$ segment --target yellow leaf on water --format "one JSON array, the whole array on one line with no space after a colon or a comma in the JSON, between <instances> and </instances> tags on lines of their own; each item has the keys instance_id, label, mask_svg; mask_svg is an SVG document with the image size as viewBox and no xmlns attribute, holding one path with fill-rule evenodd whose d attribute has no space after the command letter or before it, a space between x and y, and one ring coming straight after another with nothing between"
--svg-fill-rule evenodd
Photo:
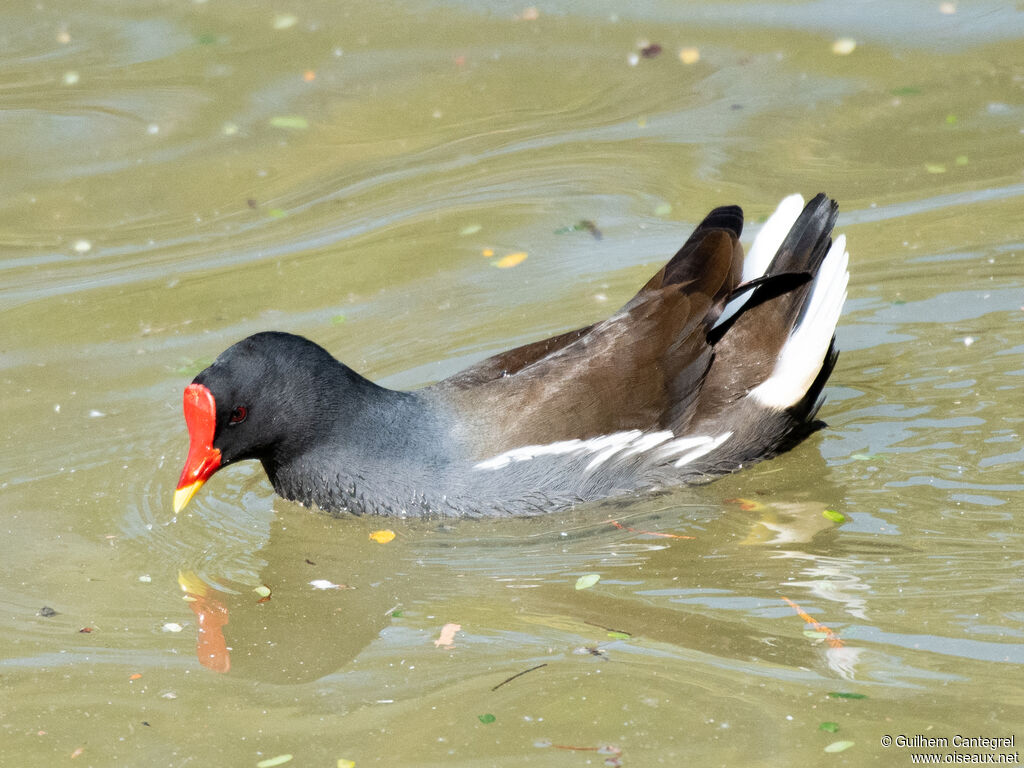
<instances>
[{"instance_id":1,"label":"yellow leaf on water","mask_svg":"<svg viewBox=\"0 0 1024 768\"><path fill-rule=\"evenodd\" d=\"M298 115L279 115L270 118L269 123L272 127L295 130L302 130L309 127L309 122L305 117Z\"/></svg>"},{"instance_id":2,"label":"yellow leaf on water","mask_svg":"<svg viewBox=\"0 0 1024 768\"><path fill-rule=\"evenodd\" d=\"M836 753L844 751L855 745L854 742L849 740L844 740L831 743L824 748L825 753Z\"/></svg>"},{"instance_id":3,"label":"yellow leaf on water","mask_svg":"<svg viewBox=\"0 0 1024 768\"><path fill-rule=\"evenodd\" d=\"M502 269L515 267L524 261L528 255L526 252L521 251L519 252L515 252L502 257L493 263L494 266Z\"/></svg>"},{"instance_id":4,"label":"yellow leaf on water","mask_svg":"<svg viewBox=\"0 0 1024 768\"><path fill-rule=\"evenodd\" d=\"M853 38L843 37L834 41L832 45L832 53L836 55L849 55L855 51L857 43Z\"/></svg>"},{"instance_id":5,"label":"yellow leaf on water","mask_svg":"<svg viewBox=\"0 0 1024 768\"><path fill-rule=\"evenodd\" d=\"M578 578L575 584L575 590L581 590L588 589L596 584L600 579L600 574L588 574Z\"/></svg>"},{"instance_id":6,"label":"yellow leaf on water","mask_svg":"<svg viewBox=\"0 0 1024 768\"><path fill-rule=\"evenodd\" d=\"M383 544L392 541L396 536L395 532L389 529L380 529L369 534L369 538L375 542Z\"/></svg>"},{"instance_id":7,"label":"yellow leaf on water","mask_svg":"<svg viewBox=\"0 0 1024 768\"><path fill-rule=\"evenodd\" d=\"M689 65L697 63L700 59L700 53L698 48L694 47L684 47L679 52L679 59L684 64Z\"/></svg>"},{"instance_id":8,"label":"yellow leaf on water","mask_svg":"<svg viewBox=\"0 0 1024 768\"><path fill-rule=\"evenodd\" d=\"M296 25L298 21L298 19L295 15L282 13L275 16L273 20L273 28L276 30L282 30L290 28Z\"/></svg>"},{"instance_id":9,"label":"yellow leaf on water","mask_svg":"<svg viewBox=\"0 0 1024 768\"><path fill-rule=\"evenodd\" d=\"M837 523L841 523L845 522L846 518L843 514L835 510L829 509L825 509L822 513L823 517Z\"/></svg>"},{"instance_id":10,"label":"yellow leaf on water","mask_svg":"<svg viewBox=\"0 0 1024 768\"><path fill-rule=\"evenodd\" d=\"M337 768L355 768L355 762L347 759L339 758L337 761Z\"/></svg>"}]
</instances>

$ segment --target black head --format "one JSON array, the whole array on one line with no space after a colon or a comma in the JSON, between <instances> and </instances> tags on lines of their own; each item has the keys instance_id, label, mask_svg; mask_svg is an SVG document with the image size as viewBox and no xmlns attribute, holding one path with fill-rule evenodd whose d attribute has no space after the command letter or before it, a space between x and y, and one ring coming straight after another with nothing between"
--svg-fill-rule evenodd
<instances>
[{"instance_id":1,"label":"black head","mask_svg":"<svg viewBox=\"0 0 1024 768\"><path fill-rule=\"evenodd\" d=\"M190 449L175 498L175 509L181 509L205 480L221 467L244 459L260 459L267 467L280 455L294 456L303 452L322 435L329 433L345 409L343 405L352 387L346 386L360 377L333 358L325 349L302 337L281 332L262 332L236 343L220 355L213 364L198 375L185 391L185 415L190 437Z\"/></svg>"},{"instance_id":2,"label":"black head","mask_svg":"<svg viewBox=\"0 0 1024 768\"><path fill-rule=\"evenodd\" d=\"M212 393L216 406L216 427L213 445L222 452L222 465L245 459L262 458L278 446L309 437L335 418L339 383L336 374L344 367L320 346L300 336L278 332L264 332L249 337L233 345L220 355L213 364L198 375L193 383L205 386Z\"/></svg>"}]
</instances>

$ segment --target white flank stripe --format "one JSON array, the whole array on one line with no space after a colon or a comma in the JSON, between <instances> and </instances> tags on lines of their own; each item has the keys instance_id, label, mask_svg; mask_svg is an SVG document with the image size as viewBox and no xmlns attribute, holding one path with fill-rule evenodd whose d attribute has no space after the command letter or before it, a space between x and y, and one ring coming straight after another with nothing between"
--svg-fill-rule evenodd
<instances>
[{"instance_id":1,"label":"white flank stripe","mask_svg":"<svg viewBox=\"0 0 1024 768\"><path fill-rule=\"evenodd\" d=\"M624 448L644 434L639 430L630 430L600 436L586 440L575 439L547 444L523 446L511 449L474 465L474 469L499 469L514 462L530 460L540 456L559 455L588 452L600 452L610 450L614 453Z\"/></svg>"},{"instance_id":2,"label":"white flank stripe","mask_svg":"<svg viewBox=\"0 0 1024 768\"><path fill-rule=\"evenodd\" d=\"M686 453L674 462L674 467L679 468L692 461L705 455L721 445L734 433L727 432L711 440L706 444L696 448Z\"/></svg>"},{"instance_id":3,"label":"white flank stripe","mask_svg":"<svg viewBox=\"0 0 1024 768\"><path fill-rule=\"evenodd\" d=\"M673 439L673 433L667 430L645 433L638 430L629 430L582 440L578 439L563 441L542 445L533 445L518 447L477 463L472 468L480 470L497 470L512 464L544 456L595 454L583 471L591 471L613 457L621 459L656 449L656 460L661 461L683 453L674 463L677 468L715 449L731 436L732 431L718 436L698 436Z\"/></svg>"},{"instance_id":4,"label":"white flank stripe","mask_svg":"<svg viewBox=\"0 0 1024 768\"><path fill-rule=\"evenodd\" d=\"M557 455L569 453L582 447L584 443L577 439L542 445L532 445L515 448L474 465L474 469L499 469L513 462L529 460L541 455Z\"/></svg>"},{"instance_id":5,"label":"white flank stripe","mask_svg":"<svg viewBox=\"0 0 1024 768\"><path fill-rule=\"evenodd\" d=\"M741 279L743 283L762 277L804 208L804 198L797 193L784 198L756 235L754 241L745 257ZM748 301L752 292L746 291L728 303L715 323L715 327L727 321Z\"/></svg>"},{"instance_id":6,"label":"white flank stripe","mask_svg":"<svg viewBox=\"0 0 1024 768\"><path fill-rule=\"evenodd\" d=\"M627 432L615 433L586 441L588 451L599 451L584 470L589 471L629 446L636 440L642 439L643 434L637 430L632 430Z\"/></svg>"},{"instance_id":7,"label":"white flank stripe","mask_svg":"<svg viewBox=\"0 0 1024 768\"><path fill-rule=\"evenodd\" d=\"M659 455L666 458L695 448L699 448L707 445L713 442L714 438L710 436L697 436L693 437L680 438L672 441L659 450Z\"/></svg>"},{"instance_id":8,"label":"white flank stripe","mask_svg":"<svg viewBox=\"0 0 1024 768\"><path fill-rule=\"evenodd\" d=\"M639 439L635 441L631 447L623 453L623 458L639 453L647 451L673 438L674 434L668 430L652 433L648 433Z\"/></svg>"},{"instance_id":9,"label":"white flank stripe","mask_svg":"<svg viewBox=\"0 0 1024 768\"><path fill-rule=\"evenodd\" d=\"M814 281L807 311L784 345L771 375L747 395L767 407L782 409L792 406L804 396L819 372L835 331L846 297L846 293L849 277L845 235L840 235L834 241Z\"/></svg>"}]
</instances>

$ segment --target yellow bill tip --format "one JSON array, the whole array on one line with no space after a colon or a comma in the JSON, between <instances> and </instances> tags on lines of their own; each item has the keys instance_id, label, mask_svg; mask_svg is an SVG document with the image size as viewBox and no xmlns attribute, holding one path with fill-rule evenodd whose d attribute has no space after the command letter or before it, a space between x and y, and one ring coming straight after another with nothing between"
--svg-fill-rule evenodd
<instances>
[{"instance_id":1,"label":"yellow bill tip","mask_svg":"<svg viewBox=\"0 0 1024 768\"><path fill-rule=\"evenodd\" d=\"M177 514L182 511L205 481L199 480L189 485L176 489L174 494L173 505L174 513Z\"/></svg>"}]
</instances>

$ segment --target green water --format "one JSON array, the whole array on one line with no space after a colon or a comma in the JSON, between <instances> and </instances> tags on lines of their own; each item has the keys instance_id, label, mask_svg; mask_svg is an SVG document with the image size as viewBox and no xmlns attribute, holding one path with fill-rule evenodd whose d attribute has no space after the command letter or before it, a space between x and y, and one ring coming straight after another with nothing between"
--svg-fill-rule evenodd
<instances>
[{"instance_id":1,"label":"green water","mask_svg":"<svg viewBox=\"0 0 1024 768\"><path fill-rule=\"evenodd\" d=\"M438 2L108 2L10 4L0 47L0 385L0 532L0 764L16 766L248 766L289 753L295 766L403 766L910 765L912 753L993 749L882 747L883 736L1009 737L1024 744L1024 451L1024 83L1020 57L1024 12L1003 3L676 2L519 4ZM169 506L186 448L180 393L196 371L242 335L272 327L311 336L362 373L391 386L424 385L490 353L601 318L634 293L714 204L740 203L755 224L787 193L822 190L839 199L851 257L850 297L838 331L841 356L821 415L830 426L785 456L699 489L583 509L534 521L387 524L399 535L387 545L368 540L383 521L325 517L277 499L256 466L220 472L178 518ZM177 585L187 569L211 584L228 611L232 671L219 675L198 664L196 617ZM444 623L461 624L452 649L434 646ZM529 254L517 267L497 270L493 262L516 251ZM832 53L834 40L857 40L849 56ZM590 590L573 588L589 572L602 577ZM680 49L697 48L700 60L684 65ZM651 42L661 55L629 61ZM317 578L347 587L316 591Z\"/></svg>"}]
</instances>

